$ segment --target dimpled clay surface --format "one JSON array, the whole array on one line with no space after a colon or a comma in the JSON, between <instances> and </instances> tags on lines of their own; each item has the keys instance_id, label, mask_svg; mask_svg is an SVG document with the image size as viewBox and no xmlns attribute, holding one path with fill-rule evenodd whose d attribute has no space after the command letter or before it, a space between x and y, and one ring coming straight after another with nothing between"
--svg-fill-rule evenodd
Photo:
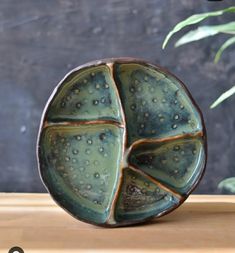
<instances>
[{"instance_id":1,"label":"dimpled clay surface","mask_svg":"<svg viewBox=\"0 0 235 253\"><path fill-rule=\"evenodd\" d=\"M125 58L109 59L89 63L78 68L69 73L59 84L54 91L44 111L41 123L38 140L38 158L40 174L45 185L55 201L77 219L97 225L111 227L129 225L139 223L154 217L159 217L170 212L182 204L198 183L203 174L206 162L206 133L201 113L182 82L167 71L159 67L140 60Z\"/></svg>"}]
</instances>

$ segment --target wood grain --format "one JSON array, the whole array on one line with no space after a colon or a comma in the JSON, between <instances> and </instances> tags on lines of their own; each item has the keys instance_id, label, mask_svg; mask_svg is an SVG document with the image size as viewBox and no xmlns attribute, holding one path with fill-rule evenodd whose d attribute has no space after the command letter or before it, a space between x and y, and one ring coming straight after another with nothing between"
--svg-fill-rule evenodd
<instances>
[{"instance_id":1,"label":"wood grain","mask_svg":"<svg viewBox=\"0 0 235 253\"><path fill-rule=\"evenodd\" d=\"M185 252L189 253L194 252L235 252L235 195L231 196L207 195L193 195L180 207L175 212L146 224L137 226L121 228L109 229L102 228L90 225L77 221L60 208L53 202L48 194L20 194L0 193L0 253L6 253L12 246L19 246L23 248L25 253L78 252L168 252Z\"/></svg>"}]
</instances>

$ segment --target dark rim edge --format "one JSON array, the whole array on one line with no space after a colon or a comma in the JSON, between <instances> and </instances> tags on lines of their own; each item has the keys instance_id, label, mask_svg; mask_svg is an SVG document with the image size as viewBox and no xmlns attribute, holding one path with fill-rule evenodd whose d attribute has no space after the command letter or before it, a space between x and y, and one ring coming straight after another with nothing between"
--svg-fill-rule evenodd
<instances>
[{"instance_id":1,"label":"dark rim edge","mask_svg":"<svg viewBox=\"0 0 235 253\"><path fill-rule=\"evenodd\" d=\"M195 189L201 180L205 173L205 169L207 164L208 149L207 140L207 133L206 129L203 115L199 107L192 96L185 84L177 77L165 68L152 63L147 62L141 58L125 57L118 58L107 58L99 60L92 61L77 67L68 72L64 77L56 86L49 97L47 102L42 113L37 138L36 151L37 165L40 178L44 186L56 204L64 210L70 215L78 220L94 225L102 227L109 227L111 228L127 226L138 224L142 224L154 218L158 218L163 216L171 212L179 207L189 196ZM205 162L203 167L197 179L191 187L191 188L181 199L178 204L167 210L162 212L157 215L153 215L147 218L140 221L121 222L114 224L100 223L96 223L85 219L79 218L64 207L60 203L52 194L45 182L41 172L41 165L39 160L40 144L40 138L43 127L44 119L47 113L49 107L53 99L57 92L59 92L61 87L63 83L68 81L72 79L76 75L78 71L88 69L86 68L93 67L103 65L107 66L108 63L131 64L140 64L146 67L149 67L155 70L165 73L174 78L179 82L192 103L196 110L199 114L201 120L203 136L202 137L204 146L205 154Z\"/></svg>"}]
</instances>

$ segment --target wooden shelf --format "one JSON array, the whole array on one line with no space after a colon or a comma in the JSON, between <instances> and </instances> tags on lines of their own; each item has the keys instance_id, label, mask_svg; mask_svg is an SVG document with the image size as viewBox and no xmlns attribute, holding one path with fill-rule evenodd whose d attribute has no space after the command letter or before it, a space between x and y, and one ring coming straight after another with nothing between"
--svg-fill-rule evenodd
<instances>
[{"instance_id":1,"label":"wooden shelf","mask_svg":"<svg viewBox=\"0 0 235 253\"><path fill-rule=\"evenodd\" d=\"M189 253L194 252L235 252L235 196L221 196L193 195L180 207L172 213L159 219L155 219L150 223L138 226L121 228L110 229L102 228L80 222L73 218L60 208L53 202L48 194L18 194L0 193L0 252L7 253L10 248L14 246L19 246L24 249L25 253L45 253L96 252L171 252L185 252Z\"/></svg>"}]
</instances>

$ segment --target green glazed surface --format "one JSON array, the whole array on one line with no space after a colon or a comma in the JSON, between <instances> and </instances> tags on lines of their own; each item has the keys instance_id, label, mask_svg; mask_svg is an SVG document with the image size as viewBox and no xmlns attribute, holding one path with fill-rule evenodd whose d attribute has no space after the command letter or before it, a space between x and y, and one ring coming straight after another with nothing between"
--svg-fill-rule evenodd
<instances>
[{"instance_id":1,"label":"green glazed surface","mask_svg":"<svg viewBox=\"0 0 235 253\"><path fill-rule=\"evenodd\" d=\"M55 90L49 101L42 119L38 142L38 155L39 167L42 179L50 193L57 203L75 217L86 222L104 226L122 226L142 222L154 216L160 217L178 207L187 197L199 181L203 173L206 161L206 141L205 130L202 117L195 103L182 83L171 74L166 71L145 62L131 59L109 59L98 62L90 63L72 71L61 82Z\"/></svg>"}]
</instances>

